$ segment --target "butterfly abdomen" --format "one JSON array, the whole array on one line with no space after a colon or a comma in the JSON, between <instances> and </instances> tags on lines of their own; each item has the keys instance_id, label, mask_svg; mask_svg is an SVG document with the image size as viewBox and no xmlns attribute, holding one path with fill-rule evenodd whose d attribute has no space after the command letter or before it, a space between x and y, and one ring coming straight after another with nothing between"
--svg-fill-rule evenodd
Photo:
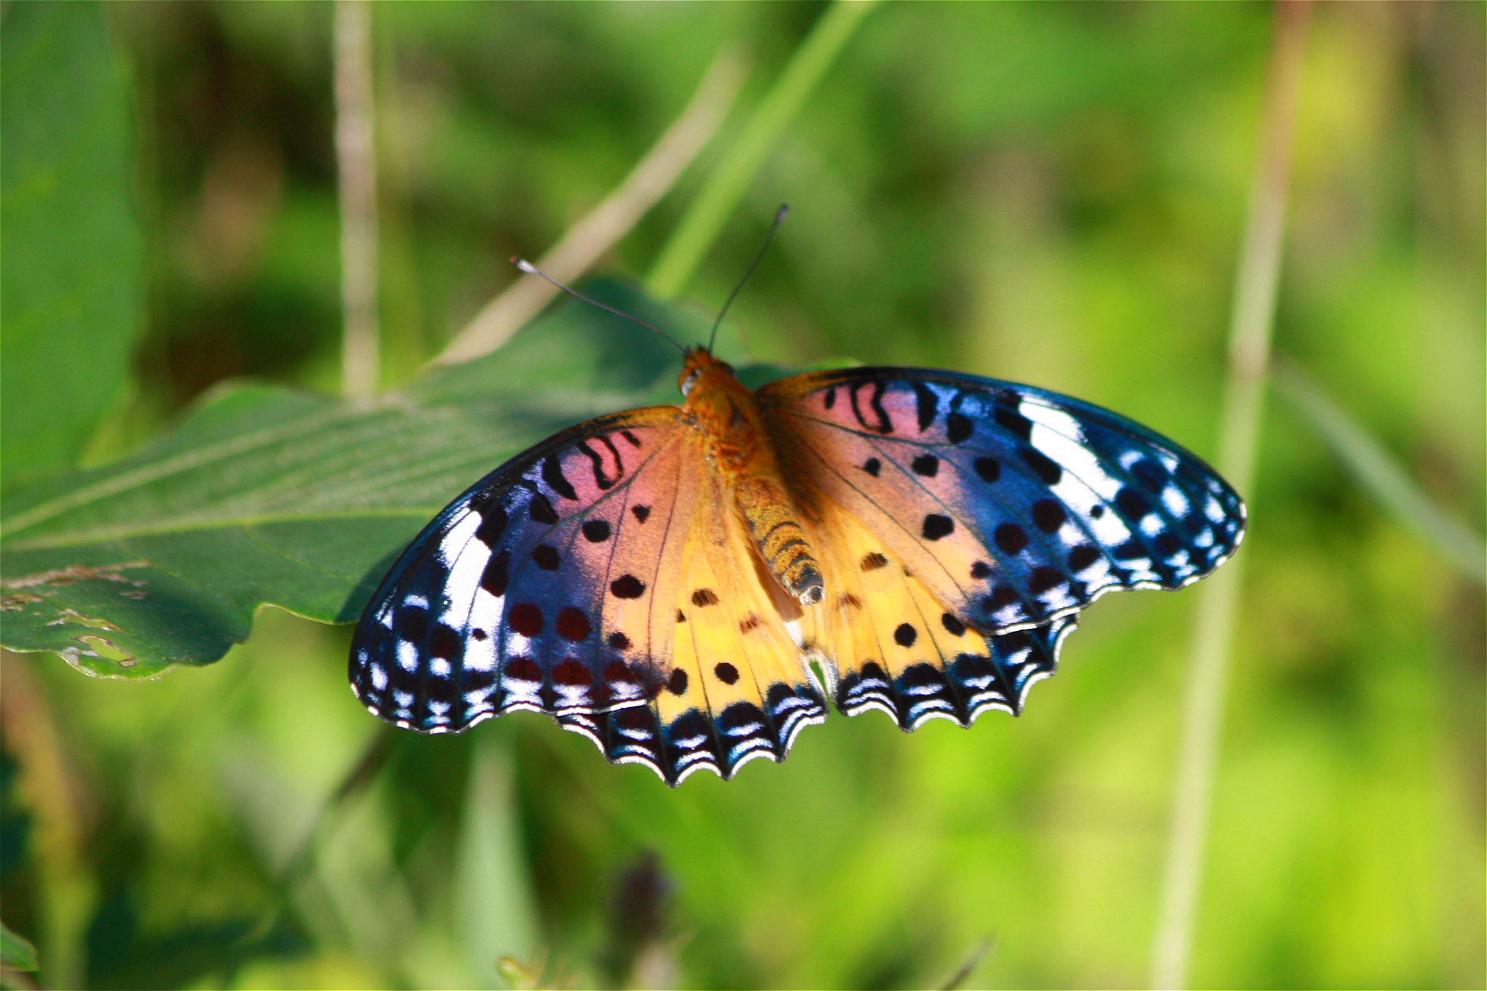
<instances>
[{"instance_id":1,"label":"butterfly abdomen","mask_svg":"<svg viewBox=\"0 0 1487 991\"><path fill-rule=\"evenodd\" d=\"M819 562L780 475L780 467L753 393L740 382L730 366L712 357L704 348L689 353L682 379L688 417L705 438L710 460L720 473L725 489L732 492L733 502L763 563L787 591L806 605L820 602L825 592Z\"/></svg>"},{"instance_id":2,"label":"butterfly abdomen","mask_svg":"<svg viewBox=\"0 0 1487 991\"><path fill-rule=\"evenodd\" d=\"M824 585L819 564L807 536L795 516L789 499L780 485L768 477L755 475L743 478L734 486L735 504L743 518L761 558L772 573L791 594L807 605L820 602L824 594Z\"/></svg>"}]
</instances>

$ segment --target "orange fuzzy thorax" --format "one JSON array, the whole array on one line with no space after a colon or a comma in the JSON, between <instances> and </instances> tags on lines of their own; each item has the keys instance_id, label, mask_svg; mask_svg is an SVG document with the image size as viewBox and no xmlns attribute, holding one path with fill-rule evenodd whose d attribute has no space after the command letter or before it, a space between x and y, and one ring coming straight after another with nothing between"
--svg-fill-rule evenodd
<instances>
[{"instance_id":1,"label":"orange fuzzy thorax","mask_svg":"<svg viewBox=\"0 0 1487 991\"><path fill-rule=\"evenodd\" d=\"M688 420L701 433L709 460L718 468L722 486L746 526L763 563L785 589L806 605L820 602L825 592L818 559L800 522L800 516L791 499L754 396L736 376L731 366L715 358L704 348L689 350L680 379Z\"/></svg>"}]
</instances>

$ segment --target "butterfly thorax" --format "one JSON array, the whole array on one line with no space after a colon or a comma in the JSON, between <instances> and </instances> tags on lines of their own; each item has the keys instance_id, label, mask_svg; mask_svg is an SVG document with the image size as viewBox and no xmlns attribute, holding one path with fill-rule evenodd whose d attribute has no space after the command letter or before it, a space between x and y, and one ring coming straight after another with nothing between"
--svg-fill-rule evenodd
<instances>
[{"instance_id":1,"label":"butterfly thorax","mask_svg":"<svg viewBox=\"0 0 1487 991\"><path fill-rule=\"evenodd\" d=\"M713 357L705 348L689 350L680 381L685 400L684 407L689 423L700 433L708 459L718 469L719 479L750 535L763 563L787 591L807 605L822 601L824 584L816 557L784 480L758 405L752 392L738 379L731 366Z\"/></svg>"}]
</instances>

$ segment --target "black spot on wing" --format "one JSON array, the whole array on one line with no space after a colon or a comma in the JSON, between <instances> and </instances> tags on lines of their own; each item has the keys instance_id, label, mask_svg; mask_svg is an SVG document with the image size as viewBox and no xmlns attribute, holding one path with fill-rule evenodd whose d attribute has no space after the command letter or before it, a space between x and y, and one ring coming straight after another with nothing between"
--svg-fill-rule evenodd
<instances>
[{"instance_id":1,"label":"black spot on wing","mask_svg":"<svg viewBox=\"0 0 1487 991\"><path fill-rule=\"evenodd\" d=\"M612 459L613 472L606 468L601 454L592 447L588 440L580 441L575 448L585 455L591 462L591 473L597 487L601 490L607 490L613 487L623 473L623 463L617 448L607 436L601 434L594 439L604 446Z\"/></svg>"},{"instance_id":2,"label":"black spot on wing","mask_svg":"<svg viewBox=\"0 0 1487 991\"><path fill-rule=\"evenodd\" d=\"M499 505L488 505L479 511L481 515L481 522L475 533L475 537L479 540L488 548L493 548L505 531L509 519L506 509Z\"/></svg>"},{"instance_id":3,"label":"black spot on wing","mask_svg":"<svg viewBox=\"0 0 1487 991\"><path fill-rule=\"evenodd\" d=\"M938 414L939 399L935 391L924 384L919 382L912 382L912 387L915 394L918 427L922 434L933 423Z\"/></svg>"},{"instance_id":4,"label":"black spot on wing","mask_svg":"<svg viewBox=\"0 0 1487 991\"><path fill-rule=\"evenodd\" d=\"M560 455L554 454L543 460L541 471L542 477L549 489L564 499L577 500L576 492L563 474Z\"/></svg>"},{"instance_id":5,"label":"black spot on wing","mask_svg":"<svg viewBox=\"0 0 1487 991\"><path fill-rule=\"evenodd\" d=\"M1057 484L1062 476L1062 468L1054 461L1033 447L1026 447L1020 452L1023 460L1039 479L1045 484L1051 486Z\"/></svg>"},{"instance_id":6,"label":"black spot on wing","mask_svg":"<svg viewBox=\"0 0 1487 991\"><path fill-rule=\"evenodd\" d=\"M923 537L928 540L938 540L951 534L954 530L954 522L950 517L940 514L931 513L925 516L922 525L921 532Z\"/></svg>"},{"instance_id":7,"label":"black spot on wing","mask_svg":"<svg viewBox=\"0 0 1487 991\"><path fill-rule=\"evenodd\" d=\"M886 387L883 381L854 382L849 389L849 394L852 413L857 423L865 429L882 434L891 434L893 430L892 422L882 403ZM862 399L864 391L868 393L866 400Z\"/></svg>"},{"instance_id":8,"label":"black spot on wing","mask_svg":"<svg viewBox=\"0 0 1487 991\"><path fill-rule=\"evenodd\" d=\"M1031 440L1032 422L1015 409L1003 406L999 406L993 413L993 418L998 425L1024 442Z\"/></svg>"},{"instance_id":9,"label":"black spot on wing","mask_svg":"<svg viewBox=\"0 0 1487 991\"><path fill-rule=\"evenodd\" d=\"M534 521L548 525L558 524L559 518L551 502L546 496L535 492L530 498L528 506L529 517Z\"/></svg>"},{"instance_id":10,"label":"black spot on wing","mask_svg":"<svg viewBox=\"0 0 1487 991\"><path fill-rule=\"evenodd\" d=\"M491 556L482 574L481 585L489 594L498 598L505 595L509 584L509 552L504 549Z\"/></svg>"},{"instance_id":11,"label":"black spot on wing","mask_svg":"<svg viewBox=\"0 0 1487 991\"><path fill-rule=\"evenodd\" d=\"M635 599L644 594L646 587L645 583L632 574L625 574L613 580L610 584L610 592L614 597L624 599Z\"/></svg>"},{"instance_id":12,"label":"black spot on wing","mask_svg":"<svg viewBox=\"0 0 1487 991\"><path fill-rule=\"evenodd\" d=\"M946 416L946 436L950 443L959 444L969 439L974 431L974 423L970 418L959 412L952 412Z\"/></svg>"}]
</instances>

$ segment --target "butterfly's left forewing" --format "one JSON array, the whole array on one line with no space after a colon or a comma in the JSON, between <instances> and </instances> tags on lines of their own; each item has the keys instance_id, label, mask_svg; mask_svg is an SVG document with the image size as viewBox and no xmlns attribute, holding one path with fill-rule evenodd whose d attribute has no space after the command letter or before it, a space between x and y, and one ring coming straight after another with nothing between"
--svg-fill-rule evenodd
<instances>
[{"instance_id":1,"label":"butterfly's left forewing","mask_svg":"<svg viewBox=\"0 0 1487 991\"><path fill-rule=\"evenodd\" d=\"M677 408L658 406L594 420L558 435L504 464L453 502L407 548L374 594L355 632L350 661L351 686L370 711L401 726L427 732L452 732L507 711L526 709L554 713L607 710L642 704L660 692L670 663L672 628L660 615L667 611L698 487Z\"/></svg>"}]
</instances>

